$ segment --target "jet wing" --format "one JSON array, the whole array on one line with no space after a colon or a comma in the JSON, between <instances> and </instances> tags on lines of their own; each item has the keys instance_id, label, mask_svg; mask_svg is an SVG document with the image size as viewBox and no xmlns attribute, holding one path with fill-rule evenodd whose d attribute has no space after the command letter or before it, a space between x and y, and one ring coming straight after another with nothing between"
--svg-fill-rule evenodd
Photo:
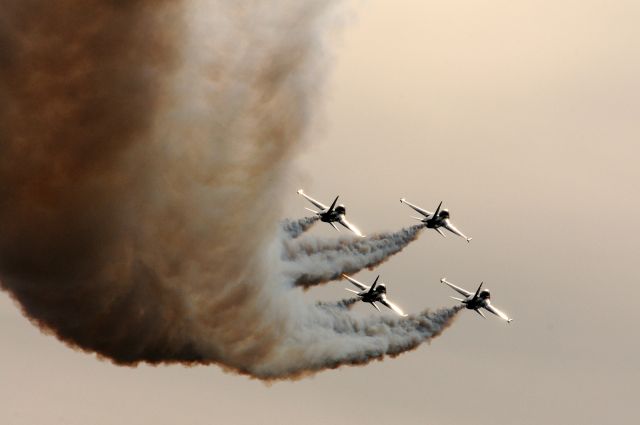
<instances>
[{"instance_id":1,"label":"jet wing","mask_svg":"<svg viewBox=\"0 0 640 425\"><path fill-rule=\"evenodd\" d=\"M472 238L470 238L465 235L451 223L447 221L443 226L444 227L451 232L466 239L468 243Z\"/></svg>"},{"instance_id":2,"label":"jet wing","mask_svg":"<svg viewBox=\"0 0 640 425\"><path fill-rule=\"evenodd\" d=\"M352 232L358 236L363 237L365 237L364 236L359 229L349 222L343 217L341 217L338 221L341 225L352 231Z\"/></svg>"},{"instance_id":3,"label":"jet wing","mask_svg":"<svg viewBox=\"0 0 640 425\"><path fill-rule=\"evenodd\" d=\"M369 287L345 274L342 274L343 278L344 277L357 287L365 291L369 289Z\"/></svg>"},{"instance_id":4,"label":"jet wing","mask_svg":"<svg viewBox=\"0 0 640 425\"><path fill-rule=\"evenodd\" d=\"M493 307L488 301L484 307L484 308L490 312L498 316L504 320L508 321L506 322L511 322L512 320L503 312L494 307Z\"/></svg>"},{"instance_id":5,"label":"jet wing","mask_svg":"<svg viewBox=\"0 0 640 425\"><path fill-rule=\"evenodd\" d=\"M403 312L401 308L391 302L383 295L379 301L381 303L392 310L399 315L404 317L408 316L407 314Z\"/></svg>"},{"instance_id":6,"label":"jet wing","mask_svg":"<svg viewBox=\"0 0 640 425\"><path fill-rule=\"evenodd\" d=\"M426 217L429 217L433 215L433 213L423 209L407 201L403 198L399 202L406 204L417 212L421 214Z\"/></svg>"},{"instance_id":7,"label":"jet wing","mask_svg":"<svg viewBox=\"0 0 640 425\"><path fill-rule=\"evenodd\" d=\"M472 293L449 282L444 278L443 279L442 277L441 282L446 284L453 289L462 295L465 295L463 296L468 297L472 295Z\"/></svg>"},{"instance_id":8,"label":"jet wing","mask_svg":"<svg viewBox=\"0 0 640 425\"><path fill-rule=\"evenodd\" d=\"M327 206L316 200L305 194L303 190L301 189L296 192L304 197L315 206L323 210L327 210L328 208Z\"/></svg>"}]
</instances>

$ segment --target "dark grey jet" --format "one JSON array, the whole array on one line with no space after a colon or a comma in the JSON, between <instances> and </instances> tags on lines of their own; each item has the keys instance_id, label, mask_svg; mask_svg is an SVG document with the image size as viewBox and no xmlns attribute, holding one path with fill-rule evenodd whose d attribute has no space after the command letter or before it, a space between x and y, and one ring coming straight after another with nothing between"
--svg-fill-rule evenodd
<instances>
[{"instance_id":1,"label":"dark grey jet","mask_svg":"<svg viewBox=\"0 0 640 425\"><path fill-rule=\"evenodd\" d=\"M328 223L338 231L340 231L335 224L337 222L357 235L361 237L364 237L360 230L355 226L347 221L345 217L346 213L346 209L344 205L336 205L339 196L336 197L330 207L328 207L316 200L305 194L303 190L301 189L296 192L304 197L316 207L320 209L320 211L313 210L309 208L305 208L318 216L321 221Z\"/></svg>"},{"instance_id":2,"label":"dark grey jet","mask_svg":"<svg viewBox=\"0 0 640 425\"><path fill-rule=\"evenodd\" d=\"M404 317L408 315L402 311L402 309L387 299L386 294L386 287L383 283L377 284L380 275L376 278L371 287L369 287L345 274L341 275L348 280L362 291L358 292L345 287L346 290L355 294L364 302L369 303L379 311L380 311L379 307L374 303L379 302L392 310L399 315Z\"/></svg>"},{"instance_id":3,"label":"dark grey jet","mask_svg":"<svg viewBox=\"0 0 640 425\"><path fill-rule=\"evenodd\" d=\"M450 220L450 212L446 209L441 209L442 203L441 201L434 214L430 212L410 203L403 198L399 202L406 204L425 217L411 217L424 223L427 228L434 229L444 237L446 237L440 228L443 227L453 233L466 239L467 242L470 242L472 238L465 235L452 224Z\"/></svg>"},{"instance_id":4,"label":"dark grey jet","mask_svg":"<svg viewBox=\"0 0 640 425\"><path fill-rule=\"evenodd\" d=\"M447 285L465 297L464 299L453 297L449 297L455 300L459 301L466 306L467 309L475 310L477 313L486 318L480 309L483 308L505 320L509 323L513 320L509 318L506 314L491 305L490 298L490 291L487 289L481 290L483 283L481 283L476 292L472 293L449 282L445 278L441 278L441 282Z\"/></svg>"}]
</instances>

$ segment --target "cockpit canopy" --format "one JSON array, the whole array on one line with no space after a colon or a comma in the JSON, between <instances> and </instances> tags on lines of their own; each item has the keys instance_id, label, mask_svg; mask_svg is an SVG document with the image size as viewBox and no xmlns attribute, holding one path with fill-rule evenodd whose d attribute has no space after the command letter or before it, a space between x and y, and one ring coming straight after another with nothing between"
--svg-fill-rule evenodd
<instances>
[{"instance_id":1,"label":"cockpit canopy","mask_svg":"<svg viewBox=\"0 0 640 425\"><path fill-rule=\"evenodd\" d=\"M446 219L450 217L450 214L448 210L446 209L442 209L439 213L439 217L444 218Z\"/></svg>"},{"instance_id":2,"label":"cockpit canopy","mask_svg":"<svg viewBox=\"0 0 640 425\"><path fill-rule=\"evenodd\" d=\"M487 289L485 289L480 292L479 297L483 299L489 299L490 297L490 291Z\"/></svg>"},{"instance_id":3,"label":"cockpit canopy","mask_svg":"<svg viewBox=\"0 0 640 425\"><path fill-rule=\"evenodd\" d=\"M339 214L344 214L346 213L346 209L344 205L339 205L334 208L334 211Z\"/></svg>"},{"instance_id":4,"label":"cockpit canopy","mask_svg":"<svg viewBox=\"0 0 640 425\"><path fill-rule=\"evenodd\" d=\"M380 284L378 284L375 289L376 291L377 292L382 293L386 293L386 285L382 283Z\"/></svg>"}]
</instances>

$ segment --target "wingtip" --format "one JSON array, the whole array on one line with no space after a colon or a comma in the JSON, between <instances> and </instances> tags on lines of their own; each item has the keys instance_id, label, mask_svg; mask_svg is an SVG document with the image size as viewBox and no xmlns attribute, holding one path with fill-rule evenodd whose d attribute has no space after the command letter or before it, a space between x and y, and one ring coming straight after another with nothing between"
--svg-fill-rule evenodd
<instances>
[{"instance_id":1,"label":"wingtip","mask_svg":"<svg viewBox=\"0 0 640 425\"><path fill-rule=\"evenodd\" d=\"M440 279L441 284L442 283L446 283L446 277L444 277Z\"/></svg>"},{"instance_id":2,"label":"wingtip","mask_svg":"<svg viewBox=\"0 0 640 425\"><path fill-rule=\"evenodd\" d=\"M400 201L400 203L402 203L406 202L406 199L405 198L401 198Z\"/></svg>"},{"instance_id":3,"label":"wingtip","mask_svg":"<svg viewBox=\"0 0 640 425\"><path fill-rule=\"evenodd\" d=\"M304 193L303 189L300 189L296 192L299 194L303 194Z\"/></svg>"},{"instance_id":4,"label":"wingtip","mask_svg":"<svg viewBox=\"0 0 640 425\"><path fill-rule=\"evenodd\" d=\"M467 237L469 238L466 238L467 243L471 243L469 242L474 238L470 237Z\"/></svg>"}]
</instances>

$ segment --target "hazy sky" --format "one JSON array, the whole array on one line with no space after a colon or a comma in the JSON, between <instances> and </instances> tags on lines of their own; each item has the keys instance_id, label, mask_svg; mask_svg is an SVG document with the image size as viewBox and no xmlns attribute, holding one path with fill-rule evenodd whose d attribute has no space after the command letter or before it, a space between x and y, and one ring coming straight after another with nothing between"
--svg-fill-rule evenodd
<instances>
[{"instance_id":1,"label":"hazy sky","mask_svg":"<svg viewBox=\"0 0 640 425\"><path fill-rule=\"evenodd\" d=\"M443 276L472 290L482 279L492 291L494 304L516 319L509 327L493 317L483 320L473 312L464 312L454 326L426 347L384 362L321 373L313 378L270 385L224 373L216 367L155 367L121 368L69 349L50 336L43 335L22 316L5 293L0 295L0 423L13 425L56 424L316 424L390 423L473 424L636 423L640 418L637 411L640 346L636 324L640 321L638 269L639 200L640 106L640 4L636 1L373 1L350 2L328 47L331 58L330 76L306 150L300 156L289 182L284 216L304 215L305 201L294 194L299 187L323 201L340 194L351 220L366 232L397 229L411 223L411 210L397 202L401 196L430 210L442 199L459 228L475 239L468 245L461 239L424 232L413 245L374 272L361 272L357 278L372 279L379 271L388 282L392 298L407 311L452 304L451 292L438 282ZM309 297L334 299L345 296L343 281L309 292ZM332 236L333 228L317 225L312 232Z\"/></svg>"}]
</instances>

